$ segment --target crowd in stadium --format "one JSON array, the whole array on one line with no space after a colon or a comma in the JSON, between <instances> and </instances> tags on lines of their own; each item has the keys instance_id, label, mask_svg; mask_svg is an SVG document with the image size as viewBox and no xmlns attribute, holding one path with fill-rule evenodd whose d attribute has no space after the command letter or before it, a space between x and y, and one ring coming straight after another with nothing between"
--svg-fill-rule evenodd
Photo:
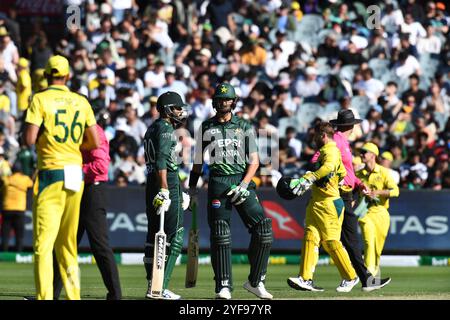
<instances>
[{"instance_id":1,"label":"crowd in stadium","mask_svg":"<svg viewBox=\"0 0 450 320\"><path fill-rule=\"evenodd\" d=\"M449 157L450 153L450 17L445 2L405 0L379 1L371 12L362 2L334 0L323 1L239 0L157 0L147 2L143 5L132 0L66 0L66 5L77 4L81 9L81 25L71 24L62 38L52 45L42 24L36 23L31 34L22 39L16 9L12 7L0 17L0 176L9 175L14 161L20 161L25 172L31 176L35 165L35 152L21 145L20 132L31 95L47 87L43 72L46 62L54 54L65 55L70 61L72 75L69 88L88 97L93 108L109 139L111 156L110 183L120 186L145 184L145 161L142 140L147 129L158 117L156 106L157 96L168 91L176 91L192 108L181 143L183 151L182 179L186 179L191 168L190 157L194 142L194 133L202 121L214 115L211 98L218 81L227 81L235 87L240 100L234 113L253 122L257 131L262 164L257 186L272 186L271 177L283 175L299 176L308 170L314 151L311 130L315 121L335 119L338 110L351 108L357 118L365 119L352 136L355 166L361 165L357 150L367 140L379 145L381 164L393 169L400 187L411 189L428 188L438 190L450 187Z\"/></svg>"}]
</instances>

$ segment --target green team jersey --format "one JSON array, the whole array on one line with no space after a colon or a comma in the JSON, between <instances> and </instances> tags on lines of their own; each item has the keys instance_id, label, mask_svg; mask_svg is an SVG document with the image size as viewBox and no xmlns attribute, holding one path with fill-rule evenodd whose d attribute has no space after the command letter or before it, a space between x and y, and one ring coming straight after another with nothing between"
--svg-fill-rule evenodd
<instances>
[{"instance_id":1,"label":"green team jersey","mask_svg":"<svg viewBox=\"0 0 450 320\"><path fill-rule=\"evenodd\" d=\"M197 152L202 151L201 155L202 157L205 153L209 154L209 165L212 176L222 176L245 173L249 160L249 155L257 151L255 132L252 125L248 121L232 115L231 121L221 123L214 117L203 122L201 128L201 137L197 137Z\"/></svg>"},{"instance_id":2,"label":"green team jersey","mask_svg":"<svg viewBox=\"0 0 450 320\"><path fill-rule=\"evenodd\" d=\"M145 158L148 174L156 172L165 169L169 172L178 172L178 167L175 155L175 150L176 142L173 125L162 119L158 119L148 128L144 137L144 144Z\"/></svg>"}]
</instances>

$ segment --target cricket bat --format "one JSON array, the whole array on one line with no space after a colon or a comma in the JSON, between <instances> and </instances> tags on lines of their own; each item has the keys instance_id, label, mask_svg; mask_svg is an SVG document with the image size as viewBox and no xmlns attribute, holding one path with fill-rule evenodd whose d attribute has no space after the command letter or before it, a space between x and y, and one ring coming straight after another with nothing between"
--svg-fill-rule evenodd
<instances>
[{"instance_id":1,"label":"cricket bat","mask_svg":"<svg viewBox=\"0 0 450 320\"><path fill-rule=\"evenodd\" d=\"M158 208L160 219L160 227L159 231L155 235L154 250L153 265L152 276L151 293L153 297L160 297L162 296L164 277L165 264L166 246L166 235L164 231L164 222L165 210L160 207Z\"/></svg>"},{"instance_id":2,"label":"cricket bat","mask_svg":"<svg viewBox=\"0 0 450 320\"><path fill-rule=\"evenodd\" d=\"M198 271L199 245L198 241L199 231L197 223L197 209L194 205L192 212L192 219L191 228L189 233L189 237L187 253L188 258L187 263L186 273L185 288L191 288L196 286L196 283Z\"/></svg>"}]
</instances>

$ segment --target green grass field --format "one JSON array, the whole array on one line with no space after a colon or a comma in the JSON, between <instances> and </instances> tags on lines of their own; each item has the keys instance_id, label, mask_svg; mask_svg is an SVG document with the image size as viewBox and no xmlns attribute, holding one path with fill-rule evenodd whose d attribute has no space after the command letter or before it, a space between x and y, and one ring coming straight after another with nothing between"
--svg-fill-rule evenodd
<instances>
[{"instance_id":1,"label":"green grass field","mask_svg":"<svg viewBox=\"0 0 450 320\"><path fill-rule=\"evenodd\" d=\"M299 267L295 265L270 265L268 272L266 286L276 299L414 299L422 300L433 299L450 299L450 267L384 267L382 271L384 276L389 276L393 279L390 285L381 290L368 293L362 292L359 283L351 293L339 294L334 290L339 283L339 278L337 270L334 266L318 266L315 275L315 280L318 285L325 288L325 292L321 293L302 292L291 289L286 283L287 277L296 275ZM0 300L21 300L25 296L34 295L33 264L19 264L7 262L0 262ZM196 288L184 289L185 265L176 266L170 288L185 299L210 299L214 297L214 288L212 268L208 265L199 266L199 276ZM146 289L144 266L128 266L120 265L119 270L124 299L143 299ZM82 299L104 299L106 292L101 279L99 271L95 265L81 265L81 275ZM242 288L249 269L248 265L233 265L234 285L233 299L252 299L257 298Z\"/></svg>"}]
</instances>

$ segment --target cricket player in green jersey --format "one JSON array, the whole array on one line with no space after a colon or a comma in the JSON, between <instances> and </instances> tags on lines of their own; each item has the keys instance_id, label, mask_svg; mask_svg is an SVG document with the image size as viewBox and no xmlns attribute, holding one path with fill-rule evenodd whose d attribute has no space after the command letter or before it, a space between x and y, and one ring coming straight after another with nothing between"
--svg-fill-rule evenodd
<instances>
[{"instance_id":1,"label":"cricket player in green jersey","mask_svg":"<svg viewBox=\"0 0 450 320\"><path fill-rule=\"evenodd\" d=\"M170 91L161 95L157 101L157 109L161 116L149 127L144 138L144 146L147 169L146 198L146 211L148 222L148 227L145 248L144 264L147 276L148 284L147 298L152 299L151 288L155 233L159 231L159 217L156 213L160 207L165 210L164 229L167 236L166 262L165 267L162 300L177 300L181 297L167 289L168 285L176 260L181 252L183 244L183 224L182 193L178 173L178 167L174 151L176 144L175 130L187 117L187 105L183 103L182 99L179 94Z\"/></svg>"},{"instance_id":2,"label":"cricket player in green jersey","mask_svg":"<svg viewBox=\"0 0 450 320\"><path fill-rule=\"evenodd\" d=\"M196 148L193 168L190 175L189 184L189 191L191 198L191 206L196 205L197 197L197 182L202 173L202 168L205 155L209 154L209 163L210 173L208 187L208 200L207 207L211 246L211 261L215 276L215 291L217 299L231 299L232 286L231 239L230 221L233 205L251 234L248 256L250 264L250 272L244 288L262 299L272 299L272 295L266 290L264 285L270 251L273 239L271 219L265 217L264 212L255 192L256 185L252 180L259 166L259 160L254 129L250 123L233 115L232 110L236 107L237 98L234 88L228 83L221 83L216 88L213 98L213 106L217 112L215 116L203 122L196 138Z\"/></svg>"}]
</instances>

